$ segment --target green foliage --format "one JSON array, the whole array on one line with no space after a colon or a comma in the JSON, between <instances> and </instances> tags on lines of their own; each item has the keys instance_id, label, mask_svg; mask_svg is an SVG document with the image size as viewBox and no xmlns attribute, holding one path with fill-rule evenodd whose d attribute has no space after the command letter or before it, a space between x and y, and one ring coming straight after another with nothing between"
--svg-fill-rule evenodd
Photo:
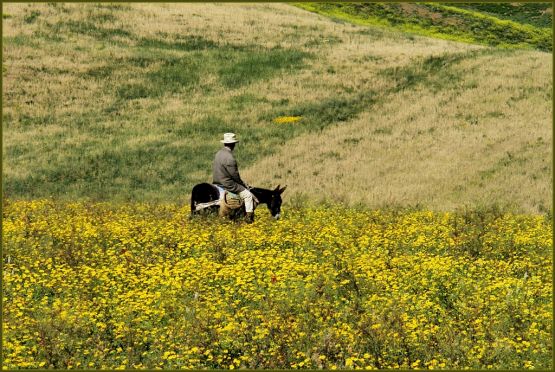
<instances>
[{"instance_id":1,"label":"green foliage","mask_svg":"<svg viewBox=\"0 0 555 372\"><path fill-rule=\"evenodd\" d=\"M86 13L88 13L87 17L88 21L97 24L112 23L116 22L118 18L117 17L113 12L112 10L104 11L99 11L96 9L91 9Z\"/></svg>"},{"instance_id":2,"label":"green foliage","mask_svg":"<svg viewBox=\"0 0 555 372\"><path fill-rule=\"evenodd\" d=\"M31 46L37 45L36 41L31 37L26 35L19 34L13 36L3 37L3 42L6 44L12 44L16 46L22 46L26 45Z\"/></svg>"},{"instance_id":3,"label":"green foliage","mask_svg":"<svg viewBox=\"0 0 555 372\"><path fill-rule=\"evenodd\" d=\"M373 131L374 134L379 134L388 135L392 134L393 130L391 127L380 127Z\"/></svg>"},{"instance_id":4,"label":"green foliage","mask_svg":"<svg viewBox=\"0 0 555 372\"><path fill-rule=\"evenodd\" d=\"M166 187L170 193L179 193L183 184L193 184L196 180L190 178L190 172L201 169L210 169L213 152L212 146L199 146L193 143L177 147L165 140L161 140L130 146L124 145L113 139L106 144L98 143L83 144L74 149L63 149L58 153L65 154L61 161L44 166L25 178L16 178L4 180L4 187L8 194L12 194L13 189L29 198L50 195L67 196L74 197L78 195L97 200L135 200L144 198L147 194L154 194ZM194 152L203 162L190 163L190 156Z\"/></svg>"},{"instance_id":5,"label":"green foliage","mask_svg":"<svg viewBox=\"0 0 555 372\"><path fill-rule=\"evenodd\" d=\"M122 11L129 10L129 6L125 4L111 3L98 3L100 4L95 4L95 7L99 9L104 9L112 11Z\"/></svg>"},{"instance_id":6,"label":"green foliage","mask_svg":"<svg viewBox=\"0 0 555 372\"><path fill-rule=\"evenodd\" d=\"M451 67L460 61L469 58L477 57L483 54L493 53L490 51L472 51L470 52L427 57L408 66L387 68L380 70L379 74L397 82L390 92L397 92L409 89L419 84L424 84L435 91L439 91L449 86L451 86L459 80L460 76L456 72L452 71Z\"/></svg>"},{"instance_id":7,"label":"green foliage","mask_svg":"<svg viewBox=\"0 0 555 372\"><path fill-rule=\"evenodd\" d=\"M94 67L90 68L85 72L85 76L97 79L105 79L111 76L114 71L115 71L116 67L117 66L111 65L104 65L102 66Z\"/></svg>"},{"instance_id":8,"label":"green foliage","mask_svg":"<svg viewBox=\"0 0 555 372\"><path fill-rule=\"evenodd\" d=\"M117 96L121 99L128 100L151 97L160 97L166 94L174 93L200 86L204 78L210 75L217 75L224 88L236 88L251 84L260 80L268 79L281 71L295 71L301 68L306 58L311 58L310 54L292 49L273 48L273 49L227 45L219 47L218 43L199 37L189 37L176 42L170 42L157 39L141 39L138 44L141 48L135 57L126 58L121 66L108 65L88 70L87 75L94 77L108 77L114 70L119 69L127 63L149 71L135 76L142 77L142 82L123 85L117 89ZM169 50L176 50L186 52L183 57L177 58L172 54L159 53L156 49ZM155 70L151 70L150 66L155 63L160 66Z\"/></svg>"},{"instance_id":9,"label":"green foliage","mask_svg":"<svg viewBox=\"0 0 555 372\"><path fill-rule=\"evenodd\" d=\"M5 115L5 126L28 130L56 124L76 130L90 138L113 138L107 142L93 140L72 146L62 146L59 137L36 138L32 145L6 148L6 155L11 159L25 161L27 154L35 153L34 147L38 142L43 151L55 155L58 161L50 163L37 162L32 165L33 172L21 177L4 179L4 193L21 197L53 196L70 198L85 197L100 200L122 200L150 198L183 198L187 196L183 191L204 180L198 174L209 174L213 156L218 147L217 139L226 131L238 132L252 125L247 122L233 122L216 114L207 114L195 120L167 115L161 115L143 131L141 126L136 128L128 123L144 122L140 112L133 112L147 99L155 110L162 106L168 97L180 96L184 99L195 90L200 90L211 100L211 91L243 87L271 78L280 73L296 73L313 54L290 48L265 48L255 44L237 45L208 39L201 36L160 33L150 37L137 37L132 31L113 25L114 14L91 12L97 21L70 19L42 24L34 39L21 35L5 38L5 42L21 45L53 41L52 35L66 36L70 34L95 38L100 43L126 39L129 44L111 43L115 47L129 52L109 58L101 57L80 72L67 71L104 87L107 104L99 108L86 109L78 115L34 114ZM272 151L272 147L261 150L249 144L260 142L263 138L271 137L270 146L291 138L295 133L282 132L281 128L258 126L250 129L249 137L242 142L245 147L238 155L241 164L247 164ZM240 116L240 111L253 105L270 103L264 98L247 93L230 98L229 106ZM159 134L160 140L155 142L149 141L126 145L128 139ZM60 71L40 71L50 76L60 76ZM190 140L178 146L173 143L182 139ZM194 143L193 138L211 139Z\"/></svg>"},{"instance_id":10,"label":"green foliage","mask_svg":"<svg viewBox=\"0 0 555 372\"><path fill-rule=\"evenodd\" d=\"M292 105L287 103L280 105L273 111L268 112L261 116L261 120L267 121L276 117L289 115L303 117L303 127L313 129L321 130L333 123L338 123L352 119L364 110L373 105L380 99L396 92L411 88L419 84L424 84L438 90L453 83L458 79L458 75L449 68L464 58L472 58L483 53L490 53L490 50L450 55L432 56L403 67L384 68L378 73L396 82L393 87L382 92L371 90L331 97L314 102L308 102ZM295 127L289 129L294 131Z\"/></svg>"}]
</instances>

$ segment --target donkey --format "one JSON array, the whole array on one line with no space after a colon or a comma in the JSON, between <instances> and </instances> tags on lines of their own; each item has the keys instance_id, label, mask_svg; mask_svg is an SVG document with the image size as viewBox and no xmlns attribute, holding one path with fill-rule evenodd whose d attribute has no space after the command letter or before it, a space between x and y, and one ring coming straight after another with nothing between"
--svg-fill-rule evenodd
<instances>
[{"instance_id":1,"label":"donkey","mask_svg":"<svg viewBox=\"0 0 555 372\"><path fill-rule=\"evenodd\" d=\"M194 186L192 190L191 199L191 217L205 211L209 213L216 213L219 209L220 194L218 189L215 185L208 183L202 183ZM259 204L266 204L272 217L277 220L280 218L282 201L281 195L287 187L286 185L282 189L279 185L273 190L254 187L249 190L254 196L258 200ZM244 204L231 215L231 219L237 219L246 215Z\"/></svg>"}]
</instances>

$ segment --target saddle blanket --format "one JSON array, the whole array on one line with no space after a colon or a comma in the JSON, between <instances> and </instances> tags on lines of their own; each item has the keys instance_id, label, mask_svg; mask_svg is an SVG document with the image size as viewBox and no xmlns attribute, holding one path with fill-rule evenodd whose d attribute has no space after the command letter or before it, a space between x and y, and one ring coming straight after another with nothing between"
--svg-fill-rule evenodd
<instances>
[{"instance_id":1,"label":"saddle blanket","mask_svg":"<svg viewBox=\"0 0 555 372\"><path fill-rule=\"evenodd\" d=\"M234 201L241 201L241 199L239 195L225 190L221 186L214 184L214 186L218 189L219 193L219 201L233 200Z\"/></svg>"}]
</instances>

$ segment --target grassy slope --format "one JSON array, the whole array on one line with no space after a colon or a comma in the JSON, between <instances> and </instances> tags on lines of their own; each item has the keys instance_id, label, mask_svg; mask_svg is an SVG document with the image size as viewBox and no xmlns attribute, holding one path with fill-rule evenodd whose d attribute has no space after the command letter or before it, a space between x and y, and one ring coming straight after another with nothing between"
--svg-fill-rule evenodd
<instances>
[{"instance_id":1,"label":"grassy slope","mask_svg":"<svg viewBox=\"0 0 555 372\"><path fill-rule=\"evenodd\" d=\"M551 8L551 4L464 4L460 6L453 4L429 3L299 3L295 5L304 9L328 16L338 20L364 25L382 26L421 35L466 42L505 47L533 48L546 51L552 51Z\"/></svg>"},{"instance_id":2,"label":"grassy slope","mask_svg":"<svg viewBox=\"0 0 555 372\"><path fill-rule=\"evenodd\" d=\"M249 35L263 25L256 21L259 13L270 15L267 11L248 6L238 8L238 21L248 23L239 32L230 32L236 25L224 20L229 9L215 5L155 6L37 5L30 7L15 5L7 8L4 55L5 107L3 112L6 168L5 190L8 195L35 197L49 195L74 197L89 196L96 198L177 198L196 182L204 180L223 131L244 132L258 121L259 112L246 112L242 109L256 103L271 107L280 105L281 100L258 95L257 83L267 84L267 79L300 71L310 56L310 47L300 50L283 42L281 36L294 38L295 29L272 39L268 33L261 33L261 40L253 41ZM279 134L280 129L266 125L255 125L245 143L262 138L270 139L266 144L282 142L293 134ZM247 156L264 155L264 151L252 147ZM201 14L211 14L213 18L208 20ZM311 35L318 42L316 28Z\"/></svg>"},{"instance_id":3,"label":"grassy slope","mask_svg":"<svg viewBox=\"0 0 555 372\"><path fill-rule=\"evenodd\" d=\"M192 184L209 180L212 157L223 131L236 131L243 140L236 153L247 182L265 187L287 182L292 196L318 189L308 197L337 197L350 203L363 202L373 206L391 203L423 205L440 209L479 203L513 203L523 211L540 212L550 206L551 174L551 54L532 51L503 51L334 22L328 19L284 4L137 4L105 5L83 4L4 4L3 67L3 118L4 192L7 197L91 198L116 201L130 199L186 201ZM282 115L302 115L297 124L276 124L271 120ZM351 191L363 184L361 195Z\"/></svg>"},{"instance_id":4,"label":"grassy slope","mask_svg":"<svg viewBox=\"0 0 555 372\"><path fill-rule=\"evenodd\" d=\"M496 202L525 211L541 212L550 209L552 159L550 116L550 82L541 78L550 74L550 57L537 53L522 52L516 53L483 51L478 53L462 53L455 58L439 57L433 61L439 66L434 75L419 72L426 64L388 71L388 76L413 76L411 81L400 80L398 89L383 97L368 111L348 123L330 128L319 134L302 136L285 145L280 153L265 159L249 170L248 176L288 183L292 192L311 190L311 198L329 198L350 203L362 202L373 207L384 207L390 205L420 205L437 209L450 209L465 205L489 205ZM273 163L287 164L284 168L265 171ZM536 75L527 75L531 68L541 72Z\"/></svg>"}]
</instances>

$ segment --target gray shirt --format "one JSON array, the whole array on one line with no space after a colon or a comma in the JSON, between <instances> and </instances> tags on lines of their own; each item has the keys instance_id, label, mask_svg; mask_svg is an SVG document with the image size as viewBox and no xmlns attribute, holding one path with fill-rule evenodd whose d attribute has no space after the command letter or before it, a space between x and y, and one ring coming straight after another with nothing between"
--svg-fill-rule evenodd
<instances>
[{"instance_id":1,"label":"gray shirt","mask_svg":"<svg viewBox=\"0 0 555 372\"><path fill-rule=\"evenodd\" d=\"M221 185L226 190L238 194L246 189L245 184L239 174L237 163L230 149L225 146L216 153L213 165L213 183Z\"/></svg>"}]
</instances>

